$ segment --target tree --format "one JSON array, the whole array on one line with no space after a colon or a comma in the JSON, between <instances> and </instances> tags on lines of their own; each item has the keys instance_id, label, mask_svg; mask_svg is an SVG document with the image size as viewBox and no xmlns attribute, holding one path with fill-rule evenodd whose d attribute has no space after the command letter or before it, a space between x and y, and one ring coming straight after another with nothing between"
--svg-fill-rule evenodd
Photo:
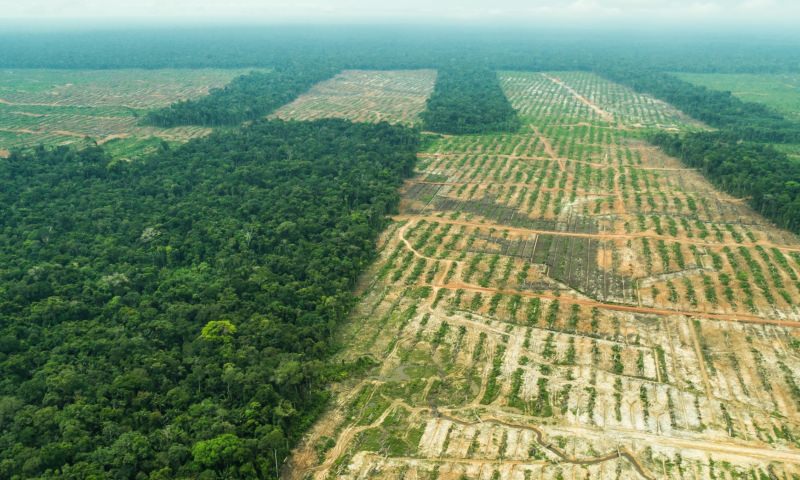
<instances>
[{"instance_id":1,"label":"tree","mask_svg":"<svg viewBox=\"0 0 800 480\"><path fill-rule=\"evenodd\" d=\"M236 326L228 320L222 320L218 321L209 321L203 328L201 332L201 338L205 340L212 341L230 342L231 339L236 332Z\"/></svg>"},{"instance_id":2,"label":"tree","mask_svg":"<svg viewBox=\"0 0 800 480\"><path fill-rule=\"evenodd\" d=\"M192 449L192 455L195 462L204 467L211 468L220 474L230 467L240 464L246 458L246 452L241 440L235 434L223 434L211 439L197 442Z\"/></svg>"}]
</instances>

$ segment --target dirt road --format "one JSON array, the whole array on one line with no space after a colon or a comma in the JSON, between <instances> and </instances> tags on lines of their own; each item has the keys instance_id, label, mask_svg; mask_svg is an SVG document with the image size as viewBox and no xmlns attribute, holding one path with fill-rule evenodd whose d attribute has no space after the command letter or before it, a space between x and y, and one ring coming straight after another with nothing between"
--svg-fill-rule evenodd
<instances>
[{"instance_id":1,"label":"dirt road","mask_svg":"<svg viewBox=\"0 0 800 480\"><path fill-rule=\"evenodd\" d=\"M606 111L584 96L580 94L570 86L565 83L560 79L545 73L541 73L542 76L562 87L578 100L586 105L598 114L605 122L613 123L614 119L613 115Z\"/></svg>"}]
</instances>

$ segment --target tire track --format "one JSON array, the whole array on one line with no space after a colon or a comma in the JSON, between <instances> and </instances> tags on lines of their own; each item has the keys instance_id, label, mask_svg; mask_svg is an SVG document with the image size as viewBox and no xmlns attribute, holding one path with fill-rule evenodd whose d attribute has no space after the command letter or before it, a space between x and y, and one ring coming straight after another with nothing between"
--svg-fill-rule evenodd
<instances>
[{"instance_id":1,"label":"tire track","mask_svg":"<svg viewBox=\"0 0 800 480\"><path fill-rule=\"evenodd\" d=\"M468 422L444 413L439 412L440 417L463 426L472 426L482 423L491 423L511 428L531 431L536 437L536 442L544 448L559 458L561 462L579 465L593 465L603 463L612 460L623 458L628 461L635 470L644 478L650 480L656 480L656 478L643 467L635 456L625 448L619 448L614 452L610 452L604 455L593 457L579 458L571 456L547 440L543 431L538 428L531 425L525 425L512 423L495 417L490 417L482 418L480 422Z\"/></svg>"}]
</instances>

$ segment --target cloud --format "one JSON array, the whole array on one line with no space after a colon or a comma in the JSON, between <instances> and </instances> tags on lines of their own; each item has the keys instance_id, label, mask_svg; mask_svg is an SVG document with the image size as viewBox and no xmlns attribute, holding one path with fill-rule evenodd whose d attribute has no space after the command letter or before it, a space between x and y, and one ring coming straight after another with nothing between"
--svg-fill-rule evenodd
<instances>
[{"instance_id":1,"label":"cloud","mask_svg":"<svg viewBox=\"0 0 800 480\"><path fill-rule=\"evenodd\" d=\"M186 16L220 19L231 18L307 21L323 20L344 21L351 19L447 21L457 20L526 22L555 20L589 23L616 21L652 23L666 22L738 22L743 23L796 22L800 17L800 1L796 0L447 0L396 0L392 2L369 0L288 1L284 0L27 0L0 0L0 10L5 18L23 17L30 18L140 17L161 18L178 18Z\"/></svg>"}]
</instances>

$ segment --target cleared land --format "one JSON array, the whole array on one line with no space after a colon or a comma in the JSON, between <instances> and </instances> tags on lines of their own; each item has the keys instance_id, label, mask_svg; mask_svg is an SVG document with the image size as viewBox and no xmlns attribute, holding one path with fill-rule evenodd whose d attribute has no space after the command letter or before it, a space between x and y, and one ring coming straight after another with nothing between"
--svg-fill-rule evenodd
<instances>
[{"instance_id":1,"label":"cleared land","mask_svg":"<svg viewBox=\"0 0 800 480\"><path fill-rule=\"evenodd\" d=\"M149 110L166 106L176 101L206 95L210 88L221 87L245 70L109 70L99 71L49 70L0 70L0 155L12 148L29 146L41 143L51 145L79 142L88 138L99 143L114 142L109 145L111 153L122 157L139 154L154 148L161 140L180 141L208 133L208 129L197 127L161 129L136 125L140 117Z\"/></svg>"},{"instance_id":2,"label":"cleared land","mask_svg":"<svg viewBox=\"0 0 800 480\"><path fill-rule=\"evenodd\" d=\"M322 118L340 118L362 122L376 122L385 121L390 123L415 124L419 122L419 115L425 108L425 104L433 89L436 77L435 70L381 71L354 71L343 72L328 81L322 82L293 102L283 107L273 114L274 118L297 120L314 120Z\"/></svg>"},{"instance_id":3,"label":"cleared land","mask_svg":"<svg viewBox=\"0 0 800 480\"><path fill-rule=\"evenodd\" d=\"M286 478L599 479L799 478L800 466L800 240L773 227L739 200L715 191L703 177L636 138L640 127L701 128L670 106L585 73L501 73L502 86L526 125L519 134L441 137L420 155L418 176L405 187L401 213L382 237L380 257L362 283L360 303L341 340L349 346L342 359L371 358L379 365L368 378L336 385L334 406L311 431L286 468Z\"/></svg>"},{"instance_id":4,"label":"cleared land","mask_svg":"<svg viewBox=\"0 0 800 480\"><path fill-rule=\"evenodd\" d=\"M800 120L800 74L795 73L777 74L691 74L681 73L676 75L683 80L715 90L729 91L735 96L745 101L764 104L785 115L796 120Z\"/></svg>"},{"instance_id":5,"label":"cleared land","mask_svg":"<svg viewBox=\"0 0 800 480\"><path fill-rule=\"evenodd\" d=\"M795 73L779 74L681 74L675 74L683 80L715 90L729 91L735 96L745 101L764 104L782 114L789 119L800 121L800 74ZM775 147L800 161L800 145L776 145Z\"/></svg>"}]
</instances>

